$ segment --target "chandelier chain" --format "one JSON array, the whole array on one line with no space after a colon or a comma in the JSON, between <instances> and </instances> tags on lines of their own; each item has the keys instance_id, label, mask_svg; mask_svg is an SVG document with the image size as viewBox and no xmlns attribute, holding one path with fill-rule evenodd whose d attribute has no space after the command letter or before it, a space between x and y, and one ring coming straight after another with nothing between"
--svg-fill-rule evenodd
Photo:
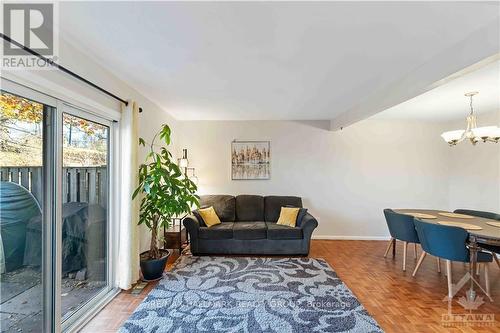
<instances>
[{"instance_id":1,"label":"chandelier chain","mask_svg":"<svg viewBox=\"0 0 500 333\"><path fill-rule=\"evenodd\" d=\"M473 107L473 97L471 94L470 99L470 115L473 115L474 112Z\"/></svg>"}]
</instances>

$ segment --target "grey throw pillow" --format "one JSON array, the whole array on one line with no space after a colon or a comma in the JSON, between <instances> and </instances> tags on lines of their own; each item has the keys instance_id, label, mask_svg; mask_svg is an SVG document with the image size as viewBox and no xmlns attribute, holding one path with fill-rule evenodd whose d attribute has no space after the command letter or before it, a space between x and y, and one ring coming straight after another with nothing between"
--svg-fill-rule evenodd
<instances>
[{"instance_id":1,"label":"grey throw pillow","mask_svg":"<svg viewBox=\"0 0 500 333\"><path fill-rule=\"evenodd\" d=\"M200 215L198 210L201 209L207 208L210 206L202 206L192 212L193 214L197 219L200 225L200 227L205 227L207 226L201 215Z\"/></svg>"}]
</instances>

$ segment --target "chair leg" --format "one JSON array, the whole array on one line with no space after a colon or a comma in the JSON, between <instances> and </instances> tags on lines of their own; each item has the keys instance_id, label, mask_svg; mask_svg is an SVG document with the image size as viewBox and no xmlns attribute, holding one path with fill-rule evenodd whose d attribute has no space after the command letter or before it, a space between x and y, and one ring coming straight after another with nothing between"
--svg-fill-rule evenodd
<instances>
[{"instance_id":1,"label":"chair leg","mask_svg":"<svg viewBox=\"0 0 500 333\"><path fill-rule=\"evenodd\" d=\"M404 241L406 242L403 242L403 271L406 271L406 262L407 252L407 248L408 242Z\"/></svg>"},{"instance_id":2,"label":"chair leg","mask_svg":"<svg viewBox=\"0 0 500 333\"><path fill-rule=\"evenodd\" d=\"M484 270L485 284L486 294L491 297L490 289L489 272L489 263L484 263Z\"/></svg>"},{"instance_id":3,"label":"chair leg","mask_svg":"<svg viewBox=\"0 0 500 333\"><path fill-rule=\"evenodd\" d=\"M414 243L414 258L416 261L417 257L417 245L418 244Z\"/></svg>"},{"instance_id":4,"label":"chair leg","mask_svg":"<svg viewBox=\"0 0 500 333\"><path fill-rule=\"evenodd\" d=\"M500 262L496 254L497 253L492 253L493 257L493 258L495 261L498 267L500 268Z\"/></svg>"},{"instance_id":5,"label":"chair leg","mask_svg":"<svg viewBox=\"0 0 500 333\"><path fill-rule=\"evenodd\" d=\"M412 274L413 278L415 276L423 261L427 253L424 251L422 251L422 253L413 272Z\"/></svg>"},{"instance_id":6,"label":"chair leg","mask_svg":"<svg viewBox=\"0 0 500 333\"><path fill-rule=\"evenodd\" d=\"M385 259L387 255L391 247L391 246L395 246L395 239L391 237L391 238L388 245L384 255L384 257Z\"/></svg>"},{"instance_id":7,"label":"chair leg","mask_svg":"<svg viewBox=\"0 0 500 333\"><path fill-rule=\"evenodd\" d=\"M438 273L441 273L441 271L440 258L439 257L435 258L437 259L437 269Z\"/></svg>"},{"instance_id":8,"label":"chair leg","mask_svg":"<svg viewBox=\"0 0 500 333\"><path fill-rule=\"evenodd\" d=\"M393 239L392 255L394 259L396 255L396 239Z\"/></svg>"},{"instance_id":9,"label":"chair leg","mask_svg":"<svg viewBox=\"0 0 500 333\"><path fill-rule=\"evenodd\" d=\"M450 260L446 260L447 279L448 287L448 298L451 299L453 298L452 281L452 277L451 262Z\"/></svg>"}]
</instances>

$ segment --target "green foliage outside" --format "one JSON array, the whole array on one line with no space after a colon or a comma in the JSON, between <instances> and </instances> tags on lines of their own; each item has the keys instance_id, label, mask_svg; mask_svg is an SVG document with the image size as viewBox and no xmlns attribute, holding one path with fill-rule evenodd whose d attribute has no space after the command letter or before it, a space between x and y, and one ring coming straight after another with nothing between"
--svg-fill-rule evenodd
<instances>
[{"instance_id":1,"label":"green foliage outside","mask_svg":"<svg viewBox=\"0 0 500 333\"><path fill-rule=\"evenodd\" d=\"M34 167L42 165L42 150L43 144L42 137L43 105L39 103L17 96L2 92L0 99L0 167ZM63 162L65 167L83 167L102 166L107 164L107 127L90 121L67 114L63 115L63 141L64 149Z\"/></svg>"}]
</instances>

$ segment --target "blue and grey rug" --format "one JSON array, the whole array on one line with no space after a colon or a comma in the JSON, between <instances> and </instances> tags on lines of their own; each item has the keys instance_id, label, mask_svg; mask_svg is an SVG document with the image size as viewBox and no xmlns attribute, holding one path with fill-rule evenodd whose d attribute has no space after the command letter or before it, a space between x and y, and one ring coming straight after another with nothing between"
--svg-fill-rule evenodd
<instances>
[{"instance_id":1,"label":"blue and grey rug","mask_svg":"<svg viewBox=\"0 0 500 333\"><path fill-rule=\"evenodd\" d=\"M369 332L383 332L351 292L324 260L307 258L286 258L204 257L182 256L171 271L163 278L120 329L120 333L171 332Z\"/></svg>"}]
</instances>

